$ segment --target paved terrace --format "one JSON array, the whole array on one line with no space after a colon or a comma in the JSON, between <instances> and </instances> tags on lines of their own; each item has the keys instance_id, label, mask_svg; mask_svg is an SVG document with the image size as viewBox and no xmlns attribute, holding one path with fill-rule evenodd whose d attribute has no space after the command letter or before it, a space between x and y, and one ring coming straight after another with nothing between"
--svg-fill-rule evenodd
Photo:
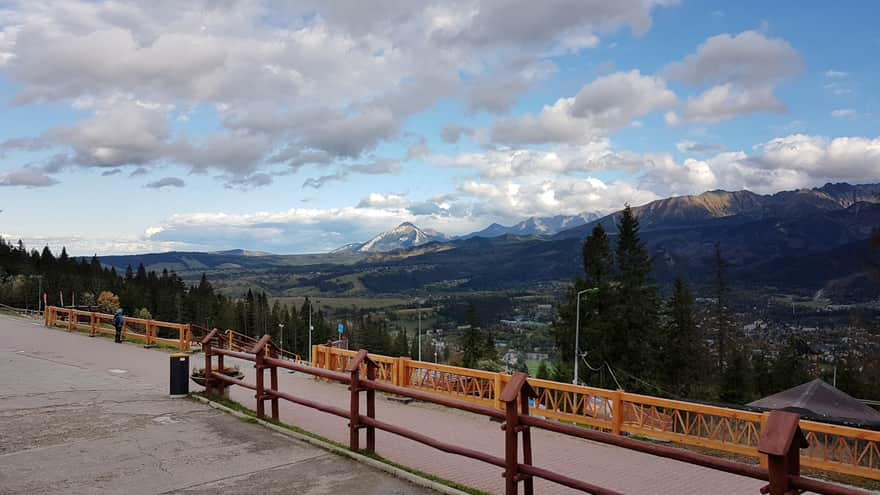
<instances>
[{"instance_id":1,"label":"paved terrace","mask_svg":"<svg viewBox=\"0 0 880 495\"><path fill-rule=\"evenodd\" d=\"M274 470L307 455L302 444L277 440L265 451L256 451L244 433L244 424L251 435L254 427L185 401L161 398L167 392L169 359L162 351L144 349L136 344L115 345L111 340L42 327L34 321L0 317L0 372L3 378L0 390L0 474L0 493L12 486L32 492L34 480L45 477L44 490L53 491L50 483L78 473L82 484L94 477L96 485L111 488L120 482L114 470L131 471L126 487L170 469L181 477L188 472L193 484L206 459L221 461L229 475L243 476L252 481L258 469L266 470L257 478L277 481L276 487L294 478L292 470ZM533 429L534 464L625 493L638 494L758 494L762 482L628 450ZM420 403L400 404L377 396L377 419L419 431L426 435L503 457L503 435L499 424L472 414ZM492 493L503 493L502 469L450 454L377 430L377 452L387 459ZM281 400L280 420L347 445L348 431L345 420ZM349 396L345 386L315 380L302 374L278 370L281 390L347 409ZM104 459L116 459L113 468L102 469L102 461L80 457L74 437L97 439L101 435L118 438L107 443L133 442L127 455L143 452L131 460L108 451ZM358 480L356 485L373 493L422 493L410 488L385 488L388 479L371 472L368 480ZM536 480L536 494L580 493L542 480ZM234 386L230 398L255 409L253 391ZM301 480L302 486L331 484L338 471ZM164 450L176 452L177 464L170 466L150 456L161 456ZM46 458L65 468L48 472L38 468ZM254 382L252 363L242 362L247 381ZM58 449L31 450L35 443L64 445ZM203 366L202 356L192 357L192 366ZM124 429L142 428L132 439ZM150 491L154 493L184 486L180 484ZM312 453L315 465L321 465L319 453ZM21 384L16 377L28 377ZM127 371L113 374L114 369Z\"/></svg>"},{"instance_id":2,"label":"paved terrace","mask_svg":"<svg viewBox=\"0 0 880 495\"><path fill-rule=\"evenodd\" d=\"M106 340L66 334L36 326L32 321L0 318L0 494L147 494L170 493L195 494L350 494L354 493L424 495L433 493L379 471L193 401L168 398L159 367L168 366L168 358L160 352L145 350L131 345L117 346Z\"/></svg>"}]
</instances>

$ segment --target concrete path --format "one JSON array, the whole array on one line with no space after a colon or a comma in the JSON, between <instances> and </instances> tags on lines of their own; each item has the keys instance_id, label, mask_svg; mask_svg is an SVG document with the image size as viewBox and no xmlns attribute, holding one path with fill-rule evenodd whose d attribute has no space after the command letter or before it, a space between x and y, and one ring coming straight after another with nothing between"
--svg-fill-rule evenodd
<instances>
[{"instance_id":1,"label":"concrete path","mask_svg":"<svg viewBox=\"0 0 880 495\"><path fill-rule=\"evenodd\" d=\"M759 494L761 482L657 457L543 431L533 431L534 457L536 465L628 494ZM118 345L109 340L44 328L28 321L0 318L0 348L5 356L21 349L33 357L67 362L93 374L107 375L112 368L125 369L125 380L168 389L168 355L131 344ZM407 405L377 399L377 418L415 430L432 437L484 451L503 457L503 434L498 424L475 415L417 403ZM380 454L399 463L492 493L503 493L503 480L499 468L458 456L442 453L432 448L377 430L377 449ZM349 441L346 420L282 401L281 421L343 443ZM301 374L281 372L279 377L282 390L325 403L348 408L348 393L344 386L314 380ZM538 479L535 491L543 495L567 494L576 492ZM251 408L255 407L253 391L233 386L231 398ZM253 382L252 363L242 363L247 380ZM202 366L201 354L193 357L193 366Z\"/></svg>"},{"instance_id":2,"label":"concrete path","mask_svg":"<svg viewBox=\"0 0 880 495\"><path fill-rule=\"evenodd\" d=\"M27 320L0 319L0 494L145 494L178 493L193 494L290 493L319 495L354 493L427 495L431 492L379 471L190 400L167 398L167 388L159 385L161 373L144 373L145 368L168 368L166 355L128 345L114 347L111 341L47 330Z\"/></svg>"}]
</instances>

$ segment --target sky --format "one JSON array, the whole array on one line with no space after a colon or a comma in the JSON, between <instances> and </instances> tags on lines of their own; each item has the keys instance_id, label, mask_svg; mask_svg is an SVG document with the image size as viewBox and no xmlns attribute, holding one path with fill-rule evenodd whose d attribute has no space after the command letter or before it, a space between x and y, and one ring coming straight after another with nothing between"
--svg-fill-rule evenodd
<instances>
[{"instance_id":1,"label":"sky","mask_svg":"<svg viewBox=\"0 0 880 495\"><path fill-rule=\"evenodd\" d=\"M494 222L511 224L528 217L611 211L665 197L721 189L768 193L835 182L880 182L880 103L877 96L880 4L870 1L810 2L630 0L377 0L152 2L0 0L0 236L83 256L182 250L212 251L237 248L278 253L320 252L367 239L406 220L453 236L479 230Z\"/></svg>"}]
</instances>

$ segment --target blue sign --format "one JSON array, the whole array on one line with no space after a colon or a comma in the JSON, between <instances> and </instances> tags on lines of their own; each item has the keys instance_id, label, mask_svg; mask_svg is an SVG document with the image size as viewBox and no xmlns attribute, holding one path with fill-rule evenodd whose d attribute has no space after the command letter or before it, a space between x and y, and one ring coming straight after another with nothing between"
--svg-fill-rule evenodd
<instances>
[{"instance_id":1,"label":"blue sign","mask_svg":"<svg viewBox=\"0 0 880 495\"><path fill-rule=\"evenodd\" d=\"M343 334L344 328L343 324L340 323L338 326L338 332L339 334Z\"/></svg>"}]
</instances>

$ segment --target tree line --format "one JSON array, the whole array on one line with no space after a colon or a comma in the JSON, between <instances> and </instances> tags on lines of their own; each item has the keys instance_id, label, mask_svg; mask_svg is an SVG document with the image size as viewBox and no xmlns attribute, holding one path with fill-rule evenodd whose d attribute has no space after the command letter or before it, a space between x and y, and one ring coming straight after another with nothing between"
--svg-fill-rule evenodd
<instances>
[{"instance_id":1,"label":"tree line","mask_svg":"<svg viewBox=\"0 0 880 495\"><path fill-rule=\"evenodd\" d=\"M572 382L574 371L577 298L580 292L580 323L578 383L675 398L742 403L798 385L818 376L821 372L808 359L803 345L794 340L773 348L753 343L735 322L730 285L727 279L728 266L721 246L716 244L714 254L714 276L709 298L712 302L707 311L697 312L692 291L683 277L676 278L669 296L664 299L651 277L653 261L640 237L639 220L627 206L618 223L618 233L613 241L601 225L596 225L583 244L583 274L569 288L552 327L557 357L552 368L542 367L537 374L560 381ZM863 397L880 397L880 363L861 356L839 356L836 364L838 387L853 395Z\"/></svg>"}]
</instances>

